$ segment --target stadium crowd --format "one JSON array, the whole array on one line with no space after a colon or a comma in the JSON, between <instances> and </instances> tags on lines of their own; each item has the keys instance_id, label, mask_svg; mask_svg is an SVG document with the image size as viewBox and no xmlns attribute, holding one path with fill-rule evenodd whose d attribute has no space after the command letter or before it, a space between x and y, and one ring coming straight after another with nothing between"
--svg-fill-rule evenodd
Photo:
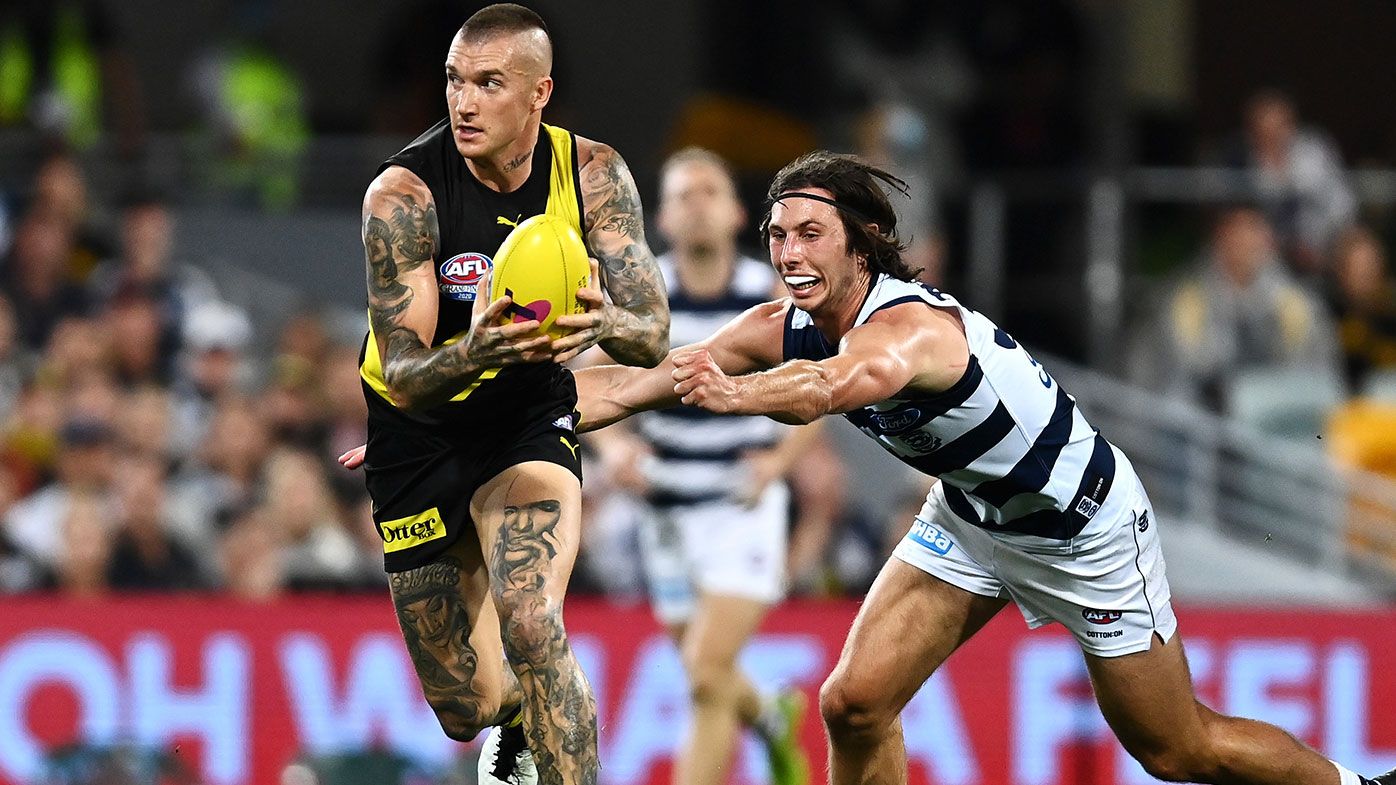
<instances>
[{"instance_id":1,"label":"stadium crowd","mask_svg":"<svg viewBox=\"0 0 1396 785\"><path fill-rule=\"evenodd\" d=\"M361 477L335 466L332 457L365 439L365 414L358 372L359 335L312 311L289 314L271 341L260 341L247 314L221 296L214 278L198 267L171 258L174 213L159 191L132 186L112 205L93 203L78 159L56 152L43 163L30 187L9 202L14 218L0 278L0 591L54 591L83 596L125 591L222 590L255 600L294 590L378 590L384 585L380 542L371 520ZM835 520L849 514L840 489L845 480L839 458L826 445L791 479L806 489L802 519L812 521L795 540L794 568L799 585L810 591L864 589L878 558L824 561ZM588 487L601 518L594 523L579 589L640 592L633 522L604 500L611 486L599 476ZM874 558L889 546L877 522L857 521L843 547L861 549ZM860 564L830 578L825 566Z\"/></svg>"},{"instance_id":2,"label":"stadium crowd","mask_svg":"<svg viewBox=\"0 0 1396 785\"><path fill-rule=\"evenodd\" d=\"M199 262L172 258L175 213L166 194L138 180L93 194L79 156L55 146L31 180L4 194L0 224L0 591L54 590L79 594L134 590L226 590L252 599L300 589L360 590L382 587L381 545L371 524L361 478L334 467L332 456L364 439L364 408L357 374L358 328L352 319L329 319L314 311L291 312L280 325L254 324ZM1350 463L1386 472L1396 465L1387 425L1396 419L1396 304L1382 236L1364 223L1338 148L1322 131L1300 123L1297 107L1281 93L1256 93L1241 113L1242 129L1213 159L1251 176L1254 198L1216 209L1207 240L1191 261L1181 260L1135 313L1130 369L1136 381L1227 413L1291 435L1335 422L1334 450ZM848 472L827 444L791 478L799 500L791 576L798 591L858 591L904 525L906 509L889 520L872 520L848 492ZM642 582L634 558L635 527L598 462L588 482L588 544L579 589L638 593ZM954 286L956 273L938 258L945 245L928 200L916 257L932 282ZM919 158L887 147L892 131L877 124L857 145L875 159ZM1298 390L1309 415L1290 422L1263 416L1267 408L1293 413ZM918 489L907 480L907 509L915 505Z\"/></svg>"}]
</instances>

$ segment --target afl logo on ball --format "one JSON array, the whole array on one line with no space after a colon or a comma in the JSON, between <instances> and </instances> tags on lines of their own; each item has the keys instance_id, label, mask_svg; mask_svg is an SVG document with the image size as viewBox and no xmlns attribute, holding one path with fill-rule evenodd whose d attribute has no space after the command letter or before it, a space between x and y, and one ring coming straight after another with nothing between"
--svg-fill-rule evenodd
<instances>
[{"instance_id":1,"label":"afl logo on ball","mask_svg":"<svg viewBox=\"0 0 1396 785\"><path fill-rule=\"evenodd\" d=\"M492 260L487 256L474 252L468 252L451 257L439 266L439 289L444 296L460 301L470 302L475 300L478 284L485 273L492 268Z\"/></svg>"}]
</instances>

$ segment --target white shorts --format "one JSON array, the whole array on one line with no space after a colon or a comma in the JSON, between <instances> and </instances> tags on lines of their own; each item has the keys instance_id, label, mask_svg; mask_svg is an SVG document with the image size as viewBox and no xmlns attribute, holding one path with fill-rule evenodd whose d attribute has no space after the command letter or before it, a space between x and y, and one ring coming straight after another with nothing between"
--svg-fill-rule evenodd
<instances>
[{"instance_id":1,"label":"white shorts","mask_svg":"<svg viewBox=\"0 0 1396 785\"><path fill-rule=\"evenodd\" d=\"M1156 633L1166 642L1176 630L1155 516L1144 489L1126 462L1117 466L1116 493L1124 494L1109 520L1095 519L1079 537L1065 542L994 533L964 521L951 512L937 483L905 538L896 546L893 556L959 588L978 595L1014 600L1031 629L1056 621L1069 629L1085 652L1108 658L1148 650Z\"/></svg>"},{"instance_id":2,"label":"white shorts","mask_svg":"<svg viewBox=\"0 0 1396 785\"><path fill-rule=\"evenodd\" d=\"M652 606L657 617L666 625L686 622L696 610L699 596L703 594L739 597L773 605L784 597L789 495L786 485L772 482L754 507L748 508L734 502L723 501L664 509L647 508L641 520L639 543Z\"/></svg>"}]
</instances>

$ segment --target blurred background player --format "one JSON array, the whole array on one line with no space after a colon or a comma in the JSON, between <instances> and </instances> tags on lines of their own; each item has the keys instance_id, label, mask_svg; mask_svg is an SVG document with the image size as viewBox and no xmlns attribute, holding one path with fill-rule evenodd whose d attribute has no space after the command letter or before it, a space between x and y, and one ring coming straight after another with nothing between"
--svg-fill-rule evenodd
<instances>
[{"instance_id":1,"label":"blurred background player","mask_svg":"<svg viewBox=\"0 0 1396 785\"><path fill-rule=\"evenodd\" d=\"M581 476L572 416L576 395L571 373L557 362L598 343L619 362L655 365L668 347L668 313L659 271L645 242L638 195L627 167L615 150L540 121L552 92L553 44L541 17L523 6L496 3L469 17L453 40L444 62L449 115L383 164L363 201L363 240L367 255L370 331L365 342L361 372L369 413L365 472L399 623L427 699L450 738L464 741L493 726L479 765L481 782L595 785L598 770L595 701L563 628L562 601L576 558L580 526ZM589 311L557 319L573 331L556 342L538 333L536 320L499 325L509 298L483 303L477 292L488 292L491 257L519 221L544 212L568 220L586 239L610 302L595 288L578 292Z\"/></svg>"},{"instance_id":2,"label":"blurred background player","mask_svg":"<svg viewBox=\"0 0 1396 785\"><path fill-rule=\"evenodd\" d=\"M691 406L638 416L632 427L598 431L593 442L602 457L601 473L640 501L639 545L652 606L680 650L689 685L691 724L673 771L674 785L718 785L727 781L739 729L752 728L767 750L773 778L778 785L801 785L808 780L808 764L795 739L804 710L804 696L796 690L764 695L742 672L737 659L766 614L785 594L791 498L784 479L798 459L819 440L818 424L795 429L764 417L722 418ZM769 265L740 253L737 239L747 220L726 161L705 149L687 148L669 157L662 167L658 227L672 249L659 259L670 298L672 341L681 344L696 343L745 310L769 299L780 284Z\"/></svg>"}]
</instances>

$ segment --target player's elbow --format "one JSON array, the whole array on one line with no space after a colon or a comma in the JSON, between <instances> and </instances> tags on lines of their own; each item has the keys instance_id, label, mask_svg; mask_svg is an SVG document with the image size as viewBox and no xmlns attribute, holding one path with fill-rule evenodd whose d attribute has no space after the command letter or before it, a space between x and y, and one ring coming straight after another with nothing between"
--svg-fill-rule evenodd
<instances>
[{"instance_id":1,"label":"player's elbow","mask_svg":"<svg viewBox=\"0 0 1396 785\"><path fill-rule=\"evenodd\" d=\"M630 365L648 369L654 368L661 364L668 355L670 349L669 332L667 322L650 331L650 335L637 348L631 357Z\"/></svg>"},{"instance_id":2,"label":"player's elbow","mask_svg":"<svg viewBox=\"0 0 1396 785\"><path fill-rule=\"evenodd\" d=\"M386 385L388 395L396 408L410 412L419 412L427 408L421 399L407 390L390 383Z\"/></svg>"},{"instance_id":3,"label":"player's elbow","mask_svg":"<svg viewBox=\"0 0 1396 785\"><path fill-rule=\"evenodd\" d=\"M803 425L811 423L832 411L835 383L828 368L821 363L810 361L796 361L790 364L799 371L796 378L792 380L793 386L799 393L787 409L771 416L781 422L793 425Z\"/></svg>"},{"instance_id":4,"label":"player's elbow","mask_svg":"<svg viewBox=\"0 0 1396 785\"><path fill-rule=\"evenodd\" d=\"M771 418L784 424L791 425L806 425L816 421L823 416L823 412L819 412L813 407L786 412L772 414Z\"/></svg>"},{"instance_id":5,"label":"player's elbow","mask_svg":"<svg viewBox=\"0 0 1396 785\"><path fill-rule=\"evenodd\" d=\"M399 374L394 373L388 368L384 376L384 383L388 396L396 408L410 412L420 412L429 408L439 402L430 399L419 390L416 385L411 384Z\"/></svg>"}]
</instances>

